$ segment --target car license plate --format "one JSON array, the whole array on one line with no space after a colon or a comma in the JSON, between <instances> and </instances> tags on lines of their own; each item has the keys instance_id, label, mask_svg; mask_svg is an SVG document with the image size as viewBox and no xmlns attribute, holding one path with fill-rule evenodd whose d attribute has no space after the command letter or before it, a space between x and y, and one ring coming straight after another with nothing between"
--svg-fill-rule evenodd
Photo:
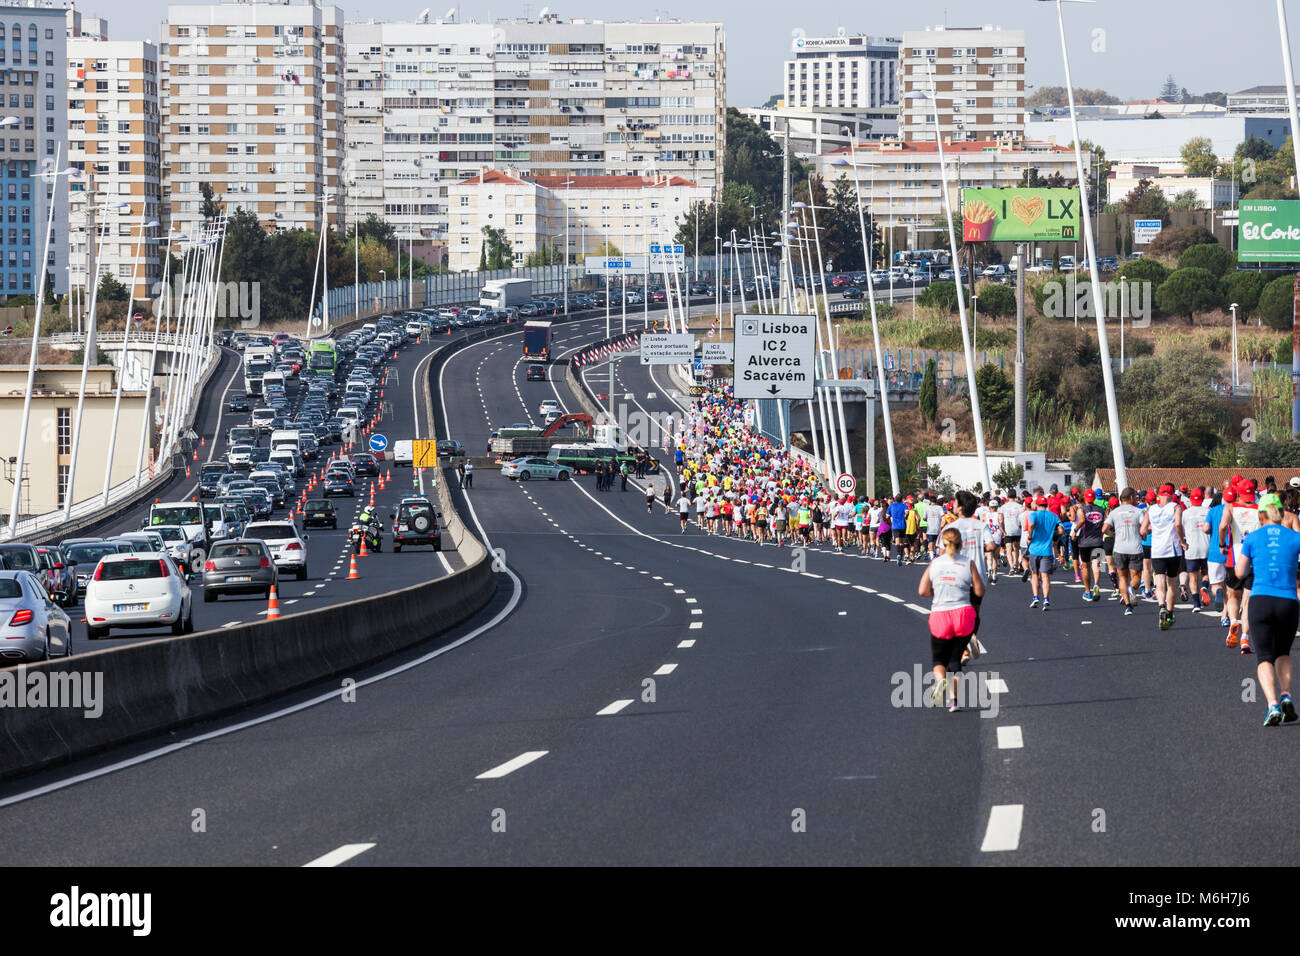
<instances>
[{"instance_id":1,"label":"car license plate","mask_svg":"<svg viewBox=\"0 0 1300 956\"><path fill-rule=\"evenodd\" d=\"M248 575L243 575L239 576L226 576L226 583L246 583L251 582L252 577Z\"/></svg>"},{"instance_id":2,"label":"car license plate","mask_svg":"<svg viewBox=\"0 0 1300 956\"><path fill-rule=\"evenodd\" d=\"M144 611L148 609L148 603L134 603L130 604L120 604L114 606L115 612L123 612Z\"/></svg>"}]
</instances>

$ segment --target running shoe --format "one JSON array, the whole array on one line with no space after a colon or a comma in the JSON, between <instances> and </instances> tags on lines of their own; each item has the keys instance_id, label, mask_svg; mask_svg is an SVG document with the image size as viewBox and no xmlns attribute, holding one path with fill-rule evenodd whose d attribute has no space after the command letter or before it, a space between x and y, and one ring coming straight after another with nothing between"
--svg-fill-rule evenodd
<instances>
[{"instance_id":1,"label":"running shoe","mask_svg":"<svg viewBox=\"0 0 1300 956\"><path fill-rule=\"evenodd\" d=\"M1214 593L1214 606L1216 611L1222 612L1224 604L1224 595L1222 590L1221 590Z\"/></svg>"},{"instance_id":2,"label":"running shoe","mask_svg":"<svg viewBox=\"0 0 1300 956\"><path fill-rule=\"evenodd\" d=\"M1117 588L1111 592L1109 600L1118 600L1120 597L1120 592Z\"/></svg>"},{"instance_id":3,"label":"running shoe","mask_svg":"<svg viewBox=\"0 0 1300 956\"><path fill-rule=\"evenodd\" d=\"M1022 583L1027 583L1029 579L1030 571L1029 569L1025 569L1022 575Z\"/></svg>"},{"instance_id":4,"label":"running shoe","mask_svg":"<svg viewBox=\"0 0 1300 956\"><path fill-rule=\"evenodd\" d=\"M1284 716L1282 721L1285 723L1295 722L1300 716L1298 714L1290 694L1283 694L1280 699L1279 704Z\"/></svg>"},{"instance_id":5,"label":"running shoe","mask_svg":"<svg viewBox=\"0 0 1300 956\"><path fill-rule=\"evenodd\" d=\"M1134 613L1133 608L1129 605L1126 604L1124 607L1124 616L1132 616Z\"/></svg>"},{"instance_id":6,"label":"running shoe","mask_svg":"<svg viewBox=\"0 0 1300 956\"><path fill-rule=\"evenodd\" d=\"M1176 622L1176 613L1171 611L1172 612L1168 612L1167 618L1168 624L1171 628Z\"/></svg>"},{"instance_id":7,"label":"running shoe","mask_svg":"<svg viewBox=\"0 0 1300 956\"><path fill-rule=\"evenodd\" d=\"M1240 645L1240 653L1243 655L1253 654L1253 650L1248 636L1243 636Z\"/></svg>"},{"instance_id":8,"label":"running shoe","mask_svg":"<svg viewBox=\"0 0 1300 956\"><path fill-rule=\"evenodd\" d=\"M1284 720L1284 714L1281 708L1276 705L1270 705L1263 726L1267 727L1280 725Z\"/></svg>"},{"instance_id":9,"label":"running shoe","mask_svg":"<svg viewBox=\"0 0 1300 956\"><path fill-rule=\"evenodd\" d=\"M997 584L997 573L996 571L992 573L990 582L993 586Z\"/></svg>"},{"instance_id":10,"label":"running shoe","mask_svg":"<svg viewBox=\"0 0 1300 956\"><path fill-rule=\"evenodd\" d=\"M1187 588L1180 586L1180 597L1181 603L1187 603L1190 601L1190 597Z\"/></svg>"},{"instance_id":11,"label":"running shoe","mask_svg":"<svg viewBox=\"0 0 1300 956\"><path fill-rule=\"evenodd\" d=\"M948 713L954 713L959 712L961 709L955 699L950 702L948 709Z\"/></svg>"},{"instance_id":12,"label":"running shoe","mask_svg":"<svg viewBox=\"0 0 1300 956\"><path fill-rule=\"evenodd\" d=\"M945 693L947 685L946 677L938 680L933 687L930 695L932 705L937 707L941 705L945 697Z\"/></svg>"},{"instance_id":13,"label":"running shoe","mask_svg":"<svg viewBox=\"0 0 1300 956\"><path fill-rule=\"evenodd\" d=\"M1082 595L1082 600L1089 602L1095 600L1091 592L1087 590L1085 590Z\"/></svg>"},{"instance_id":14,"label":"running shoe","mask_svg":"<svg viewBox=\"0 0 1300 956\"><path fill-rule=\"evenodd\" d=\"M1231 622L1225 644L1229 648L1237 647L1240 641L1241 633L1241 627L1240 622Z\"/></svg>"},{"instance_id":15,"label":"running shoe","mask_svg":"<svg viewBox=\"0 0 1300 956\"><path fill-rule=\"evenodd\" d=\"M1161 607L1158 614L1158 629L1162 631L1169 629L1168 614L1165 608Z\"/></svg>"},{"instance_id":16,"label":"running shoe","mask_svg":"<svg viewBox=\"0 0 1300 956\"><path fill-rule=\"evenodd\" d=\"M1226 617L1222 617L1220 623L1222 627L1229 627L1231 621Z\"/></svg>"},{"instance_id":17,"label":"running shoe","mask_svg":"<svg viewBox=\"0 0 1300 956\"><path fill-rule=\"evenodd\" d=\"M1034 609L1038 607L1039 603L1039 597L1034 597L1031 601L1029 605L1029 609Z\"/></svg>"},{"instance_id":18,"label":"running shoe","mask_svg":"<svg viewBox=\"0 0 1300 956\"><path fill-rule=\"evenodd\" d=\"M1041 606L1042 611L1046 612L1050 606L1050 602L1048 599L1044 599L1042 603L1042 608Z\"/></svg>"},{"instance_id":19,"label":"running shoe","mask_svg":"<svg viewBox=\"0 0 1300 956\"><path fill-rule=\"evenodd\" d=\"M1205 607L1209 605L1211 601L1211 595L1207 585L1203 584L1200 589L1201 602L1201 607Z\"/></svg>"}]
</instances>

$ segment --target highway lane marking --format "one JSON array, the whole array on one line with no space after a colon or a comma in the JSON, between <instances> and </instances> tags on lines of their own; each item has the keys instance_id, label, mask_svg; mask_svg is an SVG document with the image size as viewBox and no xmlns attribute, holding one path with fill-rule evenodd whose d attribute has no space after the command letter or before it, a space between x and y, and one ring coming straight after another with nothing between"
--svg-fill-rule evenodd
<instances>
[{"instance_id":1,"label":"highway lane marking","mask_svg":"<svg viewBox=\"0 0 1300 956\"><path fill-rule=\"evenodd\" d=\"M769 569L773 569L772 565L760 563L758 562L754 562L754 566Z\"/></svg>"},{"instance_id":2,"label":"highway lane marking","mask_svg":"<svg viewBox=\"0 0 1300 956\"><path fill-rule=\"evenodd\" d=\"M825 576L817 574L810 572L799 572L804 576L812 578L821 579Z\"/></svg>"},{"instance_id":3,"label":"highway lane marking","mask_svg":"<svg viewBox=\"0 0 1300 956\"><path fill-rule=\"evenodd\" d=\"M346 844L322 856L303 865L305 867L335 867L365 852L374 847L376 843L360 843L358 844Z\"/></svg>"},{"instance_id":4,"label":"highway lane marking","mask_svg":"<svg viewBox=\"0 0 1300 956\"><path fill-rule=\"evenodd\" d=\"M1021 726L1015 725L1008 725L997 727L997 744L999 749L1020 749L1024 746Z\"/></svg>"},{"instance_id":5,"label":"highway lane marking","mask_svg":"<svg viewBox=\"0 0 1300 956\"><path fill-rule=\"evenodd\" d=\"M660 667L654 672L654 676L665 676L674 672L678 665L674 663L665 664Z\"/></svg>"},{"instance_id":6,"label":"highway lane marking","mask_svg":"<svg viewBox=\"0 0 1300 956\"><path fill-rule=\"evenodd\" d=\"M689 629L702 629L704 623L700 622L691 622L689 625Z\"/></svg>"},{"instance_id":7,"label":"highway lane marking","mask_svg":"<svg viewBox=\"0 0 1300 956\"><path fill-rule=\"evenodd\" d=\"M928 614L930 613L929 609L910 602L906 602L905 606L914 611L923 614Z\"/></svg>"},{"instance_id":8,"label":"highway lane marking","mask_svg":"<svg viewBox=\"0 0 1300 956\"><path fill-rule=\"evenodd\" d=\"M832 578L827 578L828 583L831 583L839 585L847 585L850 583L844 580Z\"/></svg>"},{"instance_id":9,"label":"highway lane marking","mask_svg":"<svg viewBox=\"0 0 1300 956\"><path fill-rule=\"evenodd\" d=\"M635 701L633 699L621 699L611 703L597 712L596 716L605 716L617 714Z\"/></svg>"},{"instance_id":10,"label":"highway lane marking","mask_svg":"<svg viewBox=\"0 0 1300 956\"><path fill-rule=\"evenodd\" d=\"M676 594L684 594L686 593L684 589L675 589L674 592Z\"/></svg>"},{"instance_id":11,"label":"highway lane marking","mask_svg":"<svg viewBox=\"0 0 1300 956\"><path fill-rule=\"evenodd\" d=\"M702 615L703 611L698 608L692 608L689 612L693 615Z\"/></svg>"},{"instance_id":12,"label":"highway lane marking","mask_svg":"<svg viewBox=\"0 0 1300 956\"><path fill-rule=\"evenodd\" d=\"M895 596L886 592L877 592L879 596L894 603L905 603L904 599Z\"/></svg>"},{"instance_id":13,"label":"highway lane marking","mask_svg":"<svg viewBox=\"0 0 1300 956\"><path fill-rule=\"evenodd\" d=\"M995 805L991 809L986 832L980 849L984 852L1004 852L1018 850L1023 817L1023 803L1011 805Z\"/></svg>"},{"instance_id":14,"label":"highway lane marking","mask_svg":"<svg viewBox=\"0 0 1300 956\"><path fill-rule=\"evenodd\" d=\"M853 585L854 589L870 594L874 594L878 591L869 587L861 585Z\"/></svg>"},{"instance_id":15,"label":"highway lane marking","mask_svg":"<svg viewBox=\"0 0 1300 956\"><path fill-rule=\"evenodd\" d=\"M235 621L231 621L221 625L223 628L227 628L240 625L242 622L237 620Z\"/></svg>"},{"instance_id":16,"label":"highway lane marking","mask_svg":"<svg viewBox=\"0 0 1300 956\"><path fill-rule=\"evenodd\" d=\"M677 646L680 649L686 649L693 648L696 642L695 639L687 639L680 642Z\"/></svg>"},{"instance_id":17,"label":"highway lane marking","mask_svg":"<svg viewBox=\"0 0 1300 956\"><path fill-rule=\"evenodd\" d=\"M550 751L540 750L526 752L477 776L475 779L497 779L505 776L547 755Z\"/></svg>"},{"instance_id":18,"label":"highway lane marking","mask_svg":"<svg viewBox=\"0 0 1300 956\"><path fill-rule=\"evenodd\" d=\"M685 598L685 603L689 604L693 604L698 603L697 599L693 598Z\"/></svg>"}]
</instances>

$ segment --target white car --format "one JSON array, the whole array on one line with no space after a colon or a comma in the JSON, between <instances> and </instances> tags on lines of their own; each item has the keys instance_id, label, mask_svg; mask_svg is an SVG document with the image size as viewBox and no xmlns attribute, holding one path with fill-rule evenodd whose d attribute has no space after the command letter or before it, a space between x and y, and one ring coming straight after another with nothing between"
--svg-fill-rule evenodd
<instances>
[{"instance_id":1,"label":"white car","mask_svg":"<svg viewBox=\"0 0 1300 956\"><path fill-rule=\"evenodd\" d=\"M539 415L545 418L551 412L561 412L561 407L559 401L555 399L546 399L539 405Z\"/></svg>"},{"instance_id":2,"label":"white car","mask_svg":"<svg viewBox=\"0 0 1300 956\"><path fill-rule=\"evenodd\" d=\"M252 447L248 445L240 444L232 446L229 450L227 456L227 462L233 468L250 465L251 461Z\"/></svg>"},{"instance_id":3,"label":"white car","mask_svg":"<svg viewBox=\"0 0 1300 956\"><path fill-rule=\"evenodd\" d=\"M170 627L174 636L193 632L192 601L190 588L170 555L163 553L141 553L137 554L110 554L102 557L87 584L84 605L88 639L99 639L108 636L110 628L145 628Z\"/></svg>"},{"instance_id":4,"label":"white car","mask_svg":"<svg viewBox=\"0 0 1300 956\"><path fill-rule=\"evenodd\" d=\"M147 529L160 535L163 540L167 553L172 559L183 571L194 569L193 541L188 538L185 527L178 525L156 525Z\"/></svg>"},{"instance_id":5,"label":"white car","mask_svg":"<svg viewBox=\"0 0 1300 956\"><path fill-rule=\"evenodd\" d=\"M259 539L265 542L271 552L274 563L280 571L294 573L299 581L307 578L307 537L303 535L292 521L265 521L251 523L245 529L243 537L247 539Z\"/></svg>"}]
</instances>

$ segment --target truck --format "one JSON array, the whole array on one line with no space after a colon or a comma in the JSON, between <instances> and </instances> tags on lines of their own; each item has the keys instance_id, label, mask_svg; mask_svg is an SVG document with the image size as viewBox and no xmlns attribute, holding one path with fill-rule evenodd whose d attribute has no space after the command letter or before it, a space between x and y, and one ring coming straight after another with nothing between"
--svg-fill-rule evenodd
<instances>
[{"instance_id":1,"label":"truck","mask_svg":"<svg viewBox=\"0 0 1300 956\"><path fill-rule=\"evenodd\" d=\"M524 356L537 359L544 362L549 361L551 350L551 338L552 322L548 320L531 320L525 323L523 352Z\"/></svg>"},{"instance_id":2,"label":"truck","mask_svg":"<svg viewBox=\"0 0 1300 956\"><path fill-rule=\"evenodd\" d=\"M527 278L516 278L514 279L503 279L487 280L481 292L479 305L494 310L503 310L511 306L519 306L532 300L532 280Z\"/></svg>"},{"instance_id":3,"label":"truck","mask_svg":"<svg viewBox=\"0 0 1300 956\"><path fill-rule=\"evenodd\" d=\"M274 371L274 363L270 360L255 360L246 363L244 368L245 392L249 395L263 395L263 377L269 372Z\"/></svg>"},{"instance_id":4,"label":"truck","mask_svg":"<svg viewBox=\"0 0 1300 956\"><path fill-rule=\"evenodd\" d=\"M498 430L498 436L491 440L491 453L500 460L508 461L521 457L533 455L546 455L552 446L558 443L573 441L577 438L585 438L592 434L593 426L592 418L584 413L563 415L544 428L503 428Z\"/></svg>"}]
</instances>

